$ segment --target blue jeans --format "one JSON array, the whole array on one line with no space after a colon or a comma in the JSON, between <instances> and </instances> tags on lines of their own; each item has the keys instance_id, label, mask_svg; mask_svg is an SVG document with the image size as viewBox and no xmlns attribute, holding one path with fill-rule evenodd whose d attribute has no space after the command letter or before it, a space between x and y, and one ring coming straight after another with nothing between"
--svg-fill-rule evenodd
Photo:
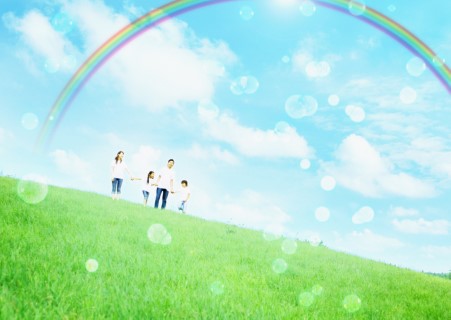
<instances>
[{"instance_id":1,"label":"blue jeans","mask_svg":"<svg viewBox=\"0 0 451 320\"><path fill-rule=\"evenodd\" d=\"M123 180L123 179L118 178L114 178L112 181L112 194L120 194L121 192L121 188Z\"/></svg>"},{"instance_id":2,"label":"blue jeans","mask_svg":"<svg viewBox=\"0 0 451 320\"><path fill-rule=\"evenodd\" d=\"M183 212L185 211L186 201L181 201L181 202L178 209L182 211Z\"/></svg>"},{"instance_id":3,"label":"blue jeans","mask_svg":"<svg viewBox=\"0 0 451 320\"><path fill-rule=\"evenodd\" d=\"M154 207L158 209L160 197L163 192L162 206L160 207L163 209L165 209L168 195L169 195L169 191L167 189L157 188L156 191L156 195Z\"/></svg>"}]
</instances>

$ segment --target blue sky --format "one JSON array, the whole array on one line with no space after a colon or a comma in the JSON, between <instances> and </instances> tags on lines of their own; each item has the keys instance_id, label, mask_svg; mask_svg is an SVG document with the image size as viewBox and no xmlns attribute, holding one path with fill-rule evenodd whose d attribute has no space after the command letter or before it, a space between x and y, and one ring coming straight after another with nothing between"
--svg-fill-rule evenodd
<instances>
[{"instance_id":1,"label":"blue sky","mask_svg":"<svg viewBox=\"0 0 451 320\"><path fill-rule=\"evenodd\" d=\"M177 181L188 179L192 194L187 213L205 218L278 233L314 242L319 239L334 249L417 270L444 272L451 270L451 222L449 204L451 193L451 162L450 95L428 69L406 49L379 31L351 17L320 7L310 15L300 10L301 1L290 0L240 1L213 6L188 13L147 32L125 47L97 72L71 106L47 149L39 153L32 152L38 133L52 104L77 67L97 48L119 29L165 1L39 0L30 1L4 0L0 6L0 172L20 178L31 175L44 178L50 184L110 194L109 164L117 151L124 150L126 162L135 176L142 177L150 170L158 171L169 158L174 158ZM404 26L425 42L445 61L451 61L451 23L446 13L451 11L451 4L441 1L373 0L366 3ZM124 181L124 198L137 202L142 201L141 182ZM170 196L168 207L175 209L178 200L177 196Z\"/></svg>"}]
</instances>

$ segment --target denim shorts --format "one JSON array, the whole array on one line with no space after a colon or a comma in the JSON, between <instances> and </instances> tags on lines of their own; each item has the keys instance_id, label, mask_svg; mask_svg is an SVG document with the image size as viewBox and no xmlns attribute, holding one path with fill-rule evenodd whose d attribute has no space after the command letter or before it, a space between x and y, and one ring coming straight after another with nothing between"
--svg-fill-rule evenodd
<instances>
[{"instance_id":1,"label":"denim shorts","mask_svg":"<svg viewBox=\"0 0 451 320\"><path fill-rule=\"evenodd\" d=\"M146 200L148 200L149 194L149 192L144 190L142 191L143 193L145 201Z\"/></svg>"}]
</instances>

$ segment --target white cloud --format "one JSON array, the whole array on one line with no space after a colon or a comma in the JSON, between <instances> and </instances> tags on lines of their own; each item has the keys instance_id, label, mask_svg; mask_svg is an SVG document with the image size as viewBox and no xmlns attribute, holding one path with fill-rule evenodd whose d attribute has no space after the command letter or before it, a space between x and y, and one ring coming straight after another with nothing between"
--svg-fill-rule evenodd
<instances>
[{"instance_id":1,"label":"white cloud","mask_svg":"<svg viewBox=\"0 0 451 320\"><path fill-rule=\"evenodd\" d=\"M291 220L291 217L280 208L270 202L269 198L253 190L245 189L240 195L231 197L222 202L218 202L211 210L211 215L209 218L222 221L229 222L236 225L242 225L249 228L256 229L264 229L270 226L282 226Z\"/></svg>"},{"instance_id":2,"label":"white cloud","mask_svg":"<svg viewBox=\"0 0 451 320\"><path fill-rule=\"evenodd\" d=\"M451 152L444 139L440 137L418 137L420 138L413 139L410 144L393 152L392 158L398 161L403 162L413 163L429 170L434 175L441 179L445 178L447 179L451 179Z\"/></svg>"},{"instance_id":3,"label":"white cloud","mask_svg":"<svg viewBox=\"0 0 451 320\"><path fill-rule=\"evenodd\" d=\"M419 211L417 209L400 207L396 206L398 207L391 207L389 210L389 214L399 217L415 216L419 215Z\"/></svg>"},{"instance_id":4,"label":"white cloud","mask_svg":"<svg viewBox=\"0 0 451 320\"><path fill-rule=\"evenodd\" d=\"M365 195L373 197L381 197L387 195L393 195L416 198L426 198L434 196L436 193L435 187L431 184L423 181L403 172L395 173L394 165L387 159L382 158L378 151L362 136L351 134L343 140L335 153L337 163L328 162L323 164L323 169L335 178L339 184L347 188Z\"/></svg>"},{"instance_id":5,"label":"white cloud","mask_svg":"<svg viewBox=\"0 0 451 320\"><path fill-rule=\"evenodd\" d=\"M161 168L157 165L161 157L161 150L154 148L150 146L140 146L138 152L131 155L131 161L129 167L129 171L137 177L142 177L140 178L146 177L148 172L152 170L152 171L156 172Z\"/></svg>"},{"instance_id":6,"label":"white cloud","mask_svg":"<svg viewBox=\"0 0 451 320\"><path fill-rule=\"evenodd\" d=\"M188 155L193 158L196 159L208 160L224 162L228 164L234 165L239 163L238 158L232 153L227 150L222 149L218 146L204 147L198 144L194 144L188 151Z\"/></svg>"},{"instance_id":7,"label":"white cloud","mask_svg":"<svg viewBox=\"0 0 451 320\"><path fill-rule=\"evenodd\" d=\"M84 182L89 183L93 181L93 171L89 162L83 160L77 155L71 151L67 151L59 149L50 153L50 155L57 167L60 172L65 174L76 179Z\"/></svg>"},{"instance_id":8,"label":"white cloud","mask_svg":"<svg viewBox=\"0 0 451 320\"><path fill-rule=\"evenodd\" d=\"M337 233L333 242L330 244L332 248L346 252L360 255L368 258L379 259L381 258L381 254L401 248L402 248L406 245L398 239L377 234L368 229L364 229L362 232L354 231L344 236L342 236Z\"/></svg>"},{"instance_id":9,"label":"white cloud","mask_svg":"<svg viewBox=\"0 0 451 320\"><path fill-rule=\"evenodd\" d=\"M227 143L234 147L237 151L244 155L253 157L276 158L308 158L313 154L313 150L308 144L304 137L300 136L296 131L296 129L291 127L281 133L277 133L273 130L263 130L255 128L246 127L242 125L234 118L226 114L222 114L218 117L213 118L206 120L206 133L210 138Z\"/></svg>"},{"instance_id":10,"label":"white cloud","mask_svg":"<svg viewBox=\"0 0 451 320\"><path fill-rule=\"evenodd\" d=\"M398 231L405 233L416 234L423 234L444 235L448 234L448 229L451 228L451 223L446 220L435 220L429 221L422 218L415 220L408 219L400 220L396 219L392 220L392 223Z\"/></svg>"},{"instance_id":11,"label":"white cloud","mask_svg":"<svg viewBox=\"0 0 451 320\"><path fill-rule=\"evenodd\" d=\"M60 33L53 28L48 18L38 11L33 10L25 14L23 18L19 18L10 12L3 15L3 20L8 28L21 34L23 40L28 47L36 54L43 58L51 67L55 71L60 70L69 71L73 71L74 66L73 59L80 54L69 40L68 40ZM30 65L30 61L28 61L28 55L21 54L20 57L24 57L27 65ZM33 67L31 71L35 72Z\"/></svg>"},{"instance_id":12,"label":"white cloud","mask_svg":"<svg viewBox=\"0 0 451 320\"><path fill-rule=\"evenodd\" d=\"M434 246L430 245L428 246L424 246L420 247L420 250L425 257L429 259L441 258L445 258L446 259L449 266L449 270L451 271L451 246Z\"/></svg>"},{"instance_id":13,"label":"white cloud","mask_svg":"<svg viewBox=\"0 0 451 320\"><path fill-rule=\"evenodd\" d=\"M213 98L216 81L225 75L224 66L235 62L237 58L224 42L220 41L215 42L197 37L187 24L175 19L171 19L144 33L120 50L106 66L110 76L109 81L113 80L116 85L121 88L125 99L133 104L146 107L151 110L157 110L167 107L175 107L184 102L190 102ZM102 2L77 1L68 5L66 9L74 18L78 26L86 36L85 41L89 51L94 50L121 28L130 22L126 17L115 13Z\"/></svg>"}]
</instances>

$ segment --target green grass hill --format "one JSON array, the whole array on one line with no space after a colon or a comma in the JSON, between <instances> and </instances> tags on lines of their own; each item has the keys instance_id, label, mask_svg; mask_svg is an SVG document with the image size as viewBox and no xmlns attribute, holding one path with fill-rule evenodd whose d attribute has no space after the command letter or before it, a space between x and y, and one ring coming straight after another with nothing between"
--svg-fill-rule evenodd
<instances>
[{"instance_id":1,"label":"green grass hill","mask_svg":"<svg viewBox=\"0 0 451 320\"><path fill-rule=\"evenodd\" d=\"M125 201L113 201L107 196L49 186L47 195L38 185L23 183L11 178L0 176L0 319L446 319L451 319L451 280L441 278L333 251L325 247L278 239L269 241L259 232L167 211L158 210Z\"/></svg>"}]
</instances>

